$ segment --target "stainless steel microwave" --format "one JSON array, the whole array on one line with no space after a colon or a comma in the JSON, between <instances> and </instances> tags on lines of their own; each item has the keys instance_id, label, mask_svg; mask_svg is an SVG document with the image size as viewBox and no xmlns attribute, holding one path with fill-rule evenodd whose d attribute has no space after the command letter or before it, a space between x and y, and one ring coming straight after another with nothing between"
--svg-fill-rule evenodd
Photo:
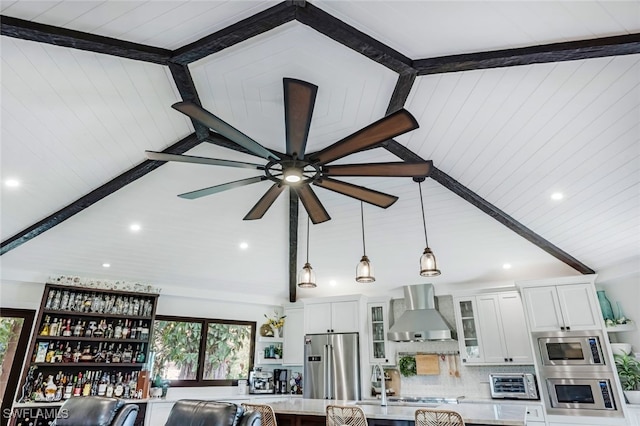
<instances>
[{"instance_id":1,"label":"stainless steel microwave","mask_svg":"<svg viewBox=\"0 0 640 426\"><path fill-rule=\"evenodd\" d=\"M552 366L603 366L607 364L605 355L603 349L603 339L601 333L594 331L571 331L569 332L541 332L533 333L534 341L537 342L539 361L543 367Z\"/></svg>"},{"instance_id":2,"label":"stainless steel microwave","mask_svg":"<svg viewBox=\"0 0 640 426\"><path fill-rule=\"evenodd\" d=\"M597 375L599 376L577 378L547 377L545 381L550 401L550 407L547 411L552 414L596 416L621 416L622 412L618 404L613 375Z\"/></svg>"}]
</instances>

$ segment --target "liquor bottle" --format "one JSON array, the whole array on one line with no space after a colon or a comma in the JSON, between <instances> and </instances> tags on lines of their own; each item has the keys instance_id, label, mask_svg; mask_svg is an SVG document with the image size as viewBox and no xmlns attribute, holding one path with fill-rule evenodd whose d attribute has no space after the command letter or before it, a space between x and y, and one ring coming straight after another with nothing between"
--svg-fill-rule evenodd
<instances>
[{"instance_id":1,"label":"liquor bottle","mask_svg":"<svg viewBox=\"0 0 640 426\"><path fill-rule=\"evenodd\" d=\"M60 336L60 334L61 322L58 322L58 318L54 318L52 323L49 328L49 335L52 336Z\"/></svg>"},{"instance_id":2,"label":"liquor bottle","mask_svg":"<svg viewBox=\"0 0 640 426\"><path fill-rule=\"evenodd\" d=\"M106 353L103 349L103 342L100 342L97 348L93 348L96 350L95 351L93 358L93 362L105 362L105 353Z\"/></svg>"},{"instance_id":3,"label":"liquor bottle","mask_svg":"<svg viewBox=\"0 0 640 426\"><path fill-rule=\"evenodd\" d=\"M56 292L56 290L53 290L49 292L45 306L45 309L48 310L52 309L52 307L54 296Z\"/></svg>"},{"instance_id":4,"label":"liquor bottle","mask_svg":"<svg viewBox=\"0 0 640 426\"><path fill-rule=\"evenodd\" d=\"M57 290L56 290L52 305L51 306L51 310L58 310L60 309L61 297L61 291Z\"/></svg>"},{"instance_id":5,"label":"liquor bottle","mask_svg":"<svg viewBox=\"0 0 640 426\"><path fill-rule=\"evenodd\" d=\"M90 396L91 391L92 373L91 371L88 371L86 375L83 380L84 380L82 387L82 396Z\"/></svg>"},{"instance_id":6,"label":"liquor bottle","mask_svg":"<svg viewBox=\"0 0 640 426\"><path fill-rule=\"evenodd\" d=\"M68 311L75 311L78 309L77 304L78 306L78 302L75 291L74 292L70 294L69 300L67 308Z\"/></svg>"},{"instance_id":7,"label":"liquor bottle","mask_svg":"<svg viewBox=\"0 0 640 426\"><path fill-rule=\"evenodd\" d=\"M93 337L98 338L102 338L106 329L106 323L105 319L102 319L98 324L94 331L93 332Z\"/></svg>"},{"instance_id":8,"label":"liquor bottle","mask_svg":"<svg viewBox=\"0 0 640 426\"><path fill-rule=\"evenodd\" d=\"M118 320L118 322L114 330L114 336L112 336L116 339L121 339L122 337L122 324L121 320Z\"/></svg>"},{"instance_id":9,"label":"liquor bottle","mask_svg":"<svg viewBox=\"0 0 640 426\"><path fill-rule=\"evenodd\" d=\"M84 296L84 301L83 312L91 312L91 308L93 301L92 297L91 297L90 293L85 293Z\"/></svg>"},{"instance_id":10,"label":"liquor bottle","mask_svg":"<svg viewBox=\"0 0 640 426\"><path fill-rule=\"evenodd\" d=\"M131 363L132 361L133 354L132 353L132 349L131 345L128 345L126 349L122 352L121 362L126 363Z\"/></svg>"},{"instance_id":11,"label":"liquor bottle","mask_svg":"<svg viewBox=\"0 0 640 426\"><path fill-rule=\"evenodd\" d=\"M62 336L67 337L68 337L72 336L71 323L71 319L67 319L66 324L62 332Z\"/></svg>"},{"instance_id":12,"label":"liquor bottle","mask_svg":"<svg viewBox=\"0 0 640 426\"><path fill-rule=\"evenodd\" d=\"M91 351L91 347L90 345L86 345L83 350L81 355L80 356L80 362L90 362L93 360L93 356Z\"/></svg>"},{"instance_id":13,"label":"liquor bottle","mask_svg":"<svg viewBox=\"0 0 640 426\"><path fill-rule=\"evenodd\" d=\"M78 320L73 329L73 336L76 337L81 337L83 333L83 328L82 324L80 320Z\"/></svg>"},{"instance_id":14,"label":"liquor bottle","mask_svg":"<svg viewBox=\"0 0 640 426\"><path fill-rule=\"evenodd\" d=\"M114 344L112 342L106 352L105 359L105 363L112 363L113 349Z\"/></svg>"},{"instance_id":15,"label":"liquor bottle","mask_svg":"<svg viewBox=\"0 0 640 426\"><path fill-rule=\"evenodd\" d=\"M109 397L113 397L114 389L113 379L109 379L108 384L107 382L106 392L105 396Z\"/></svg>"},{"instance_id":16,"label":"liquor bottle","mask_svg":"<svg viewBox=\"0 0 640 426\"><path fill-rule=\"evenodd\" d=\"M93 337L93 331L95 330L96 326L96 322L94 321L90 321L89 324L89 326L85 328L84 335L86 337Z\"/></svg>"},{"instance_id":17,"label":"liquor bottle","mask_svg":"<svg viewBox=\"0 0 640 426\"><path fill-rule=\"evenodd\" d=\"M117 376L116 385L115 384L113 395L116 397L120 398L123 396L124 390L124 386L122 380L122 374L118 372Z\"/></svg>"},{"instance_id":18,"label":"liquor bottle","mask_svg":"<svg viewBox=\"0 0 640 426\"><path fill-rule=\"evenodd\" d=\"M54 400L57 389L57 387L53 380L53 375L49 375L48 377L48 381L45 387L45 398L47 402L51 402Z\"/></svg>"},{"instance_id":19,"label":"liquor bottle","mask_svg":"<svg viewBox=\"0 0 640 426\"><path fill-rule=\"evenodd\" d=\"M80 349L80 342L78 342L73 354L73 361L74 363L78 363L82 354L81 350Z\"/></svg>"},{"instance_id":20,"label":"liquor bottle","mask_svg":"<svg viewBox=\"0 0 640 426\"><path fill-rule=\"evenodd\" d=\"M123 383L124 389L122 398L130 398L130 383L129 374L128 374L124 377Z\"/></svg>"},{"instance_id":21,"label":"liquor bottle","mask_svg":"<svg viewBox=\"0 0 640 426\"><path fill-rule=\"evenodd\" d=\"M131 324L129 334L129 338L132 339L137 339L139 338L138 329L136 325L134 320L131 320Z\"/></svg>"},{"instance_id":22,"label":"liquor bottle","mask_svg":"<svg viewBox=\"0 0 640 426\"><path fill-rule=\"evenodd\" d=\"M77 397L81 396L82 388L82 372L79 372L74 382L73 397Z\"/></svg>"},{"instance_id":23,"label":"liquor bottle","mask_svg":"<svg viewBox=\"0 0 640 426\"><path fill-rule=\"evenodd\" d=\"M129 390L130 392L129 397L132 398L136 398L137 396L137 372L134 372L131 376L129 384Z\"/></svg>"},{"instance_id":24,"label":"liquor bottle","mask_svg":"<svg viewBox=\"0 0 640 426\"><path fill-rule=\"evenodd\" d=\"M138 345L138 349L137 351L138 353L135 362L142 363L144 363L146 358L144 350L144 343L142 344L142 348L140 351L140 345Z\"/></svg>"},{"instance_id":25,"label":"liquor bottle","mask_svg":"<svg viewBox=\"0 0 640 426\"><path fill-rule=\"evenodd\" d=\"M63 395L63 399L70 399L73 394L73 389L74 385L71 376L69 376L66 382L66 383Z\"/></svg>"},{"instance_id":26,"label":"liquor bottle","mask_svg":"<svg viewBox=\"0 0 640 426\"><path fill-rule=\"evenodd\" d=\"M123 302L122 313L125 315L130 315L129 309L130 305L129 297L125 297Z\"/></svg>"},{"instance_id":27,"label":"liquor bottle","mask_svg":"<svg viewBox=\"0 0 640 426\"><path fill-rule=\"evenodd\" d=\"M54 397L54 401L61 401L63 396L63 392L65 385L65 377L62 373L61 370L56 377L56 385L57 387L56 392Z\"/></svg>"},{"instance_id":28,"label":"liquor bottle","mask_svg":"<svg viewBox=\"0 0 640 426\"><path fill-rule=\"evenodd\" d=\"M119 345L116 351L113 353L112 358L112 363L118 363L122 362L122 344L119 344Z\"/></svg>"},{"instance_id":29,"label":"liquor bottle","mask_svg":"<svg viewBox=\"0 0 640 426\"><path fill-rule=\"evenodd\" d=\"M149 336L149 329L148 324L149 323L145 322L142 329L140 337L141 340L148 340Z\"/></svg>"},{"instance_id":30,"label":"liquor bottle","mask_svg":"<svg viewBox=\"0 0 640 426\"><path fill-rule=\"evenodd\" d=\"M53 341L49 342L48 350L45 357L45 362L50 363L54 361L52 361L54 354L55 356L55 350L56 348L53 342L51 342Z\"/></svg>"},{"instance_id":31,"label":"liquor bottle","mask_svg":"<svg viewBox=\"0 0 640 426\"><path fill-rule=\"evenodd\" d=\"M60 310L66 310L68 309L69 297L69 292L65 290L63 293L63 294L60 305Z\"/></svg>"},{"instance_id":32,"label":"liquor bottle","mask_svg":"<svg viewBox=\"0 0 640 426\"><path fill-rule=\"evenodd\" d=\"M124 326L122 328L121 333L121 337L122 339L126 339L129 338L130 330L129 324L129 320L125 320Z\"/></svg>"},{"instance_id":33,"label":"liquor bottle","mask_svg":"<svg viewBox=\"0 0 640 426\"><path fill-rule=\"evenodd\" d=\"M113 337L114 333L113 327L112 323L109 323L106 330L105 329L104 338L106 339L110 339Z\"/></svg>"},{"instance_id":34,"label":"liquor bottle","mask_svg":"<svg viewBox=\"0 0 640 426\"><path fill-rule=\"evenodd\" d=\"M62 343L57 342L57 346L55 352L52 362L58 363L63 361L64 348Z\"/></svg>"},{"instance_id":35,"label":"liquor bottle","mask_svg":"<svg viewBox=\"0 0 640 426\"><path fill-rule=\"evenodd\" d=\"M97 395L100 396L105 396L107 387L108 376L106 372L104 372L104 373L100 379L98 386L98 390Z\"/></svg>"},{"instance_id":36,"label":"liquor bottle","mask_svg":"<svg viewBox=\"0 0 640 426\"><path fill-rule=\"evenodd\" d=\"M69 363L73 361L73 355L69 342L67 342L65 350L62 356L62 362L67 363Z\"/></svg>"},{"instance_id":37,"label":"liquor bottle","mask_svg":"<svg viewBox=\"0 0 640 426\"><path fill-rule=\"evenodd\" d=\"M133 308L132 315L137 316L141 315L140 314L140 302L139 298L135 298L134 302L133 303Z\"/></svg>"},{"instance_id":38,"label":"liquor bottle","mask_svg":"<svg viewBox=\"0 0 640 426\"><path fill-rule=\"evenodd\" d=\"M90 396L96 396L98 391L99 380L101 376L102 371L99 371L94 374L91 386Z\"/></svg>"},{"instance_id":39,"label":"liquor bottle","mask_svg":"<svg viewBox=\"0 0 640 426\"><path fill-rule=\"evenodd\" d=\"M137 332L137 338L139 339L143 339L142 334L143 328L142 324L142 320L140 320L138 321Z\"/></svg>"},{"instance_id":40,"label":"liquor bottle","mask_svg":"<svg viewBox=\"0 0 640 426\"><path fill-rule=\"evenodd\" d=\"M47 314L47 316L45 316L45 321L41 329L39 334L42 336L49 336L50 330L50 318Z\"/></svg>"}]
</instances>

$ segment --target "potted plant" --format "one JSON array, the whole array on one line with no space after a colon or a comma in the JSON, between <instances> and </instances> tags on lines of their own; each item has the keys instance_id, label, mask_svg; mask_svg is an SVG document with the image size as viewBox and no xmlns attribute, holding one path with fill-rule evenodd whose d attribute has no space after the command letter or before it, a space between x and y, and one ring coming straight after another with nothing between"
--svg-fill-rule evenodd
<instances>
[{"instance_id":1,"label":"potted plant","mask_svg":"<svg viewBox=\"0 0 640 426\"><path fill-rule=\"evenodd\" d=\"M640 404L640 362L635 357L628 354L615 354L614 356L616 367L626 399L630 404Z\"/></svg>"}]
</instances>

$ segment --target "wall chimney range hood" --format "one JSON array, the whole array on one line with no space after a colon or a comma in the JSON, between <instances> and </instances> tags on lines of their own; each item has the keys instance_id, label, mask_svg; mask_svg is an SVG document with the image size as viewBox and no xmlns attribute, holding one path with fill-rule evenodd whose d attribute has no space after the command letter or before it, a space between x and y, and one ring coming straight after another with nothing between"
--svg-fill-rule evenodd
<instances>
[{"instance_id":1,"label":"wall chimney range hood","mask_svg":"<svg viewBox=\"0 0 640 426\"><path fill-rule=\"evenodd\" d=\"M451 331L449 327L440 314L436 309L435 302L434 288L432 284L418 284L404 287L405 304L406 310L393 325L388 332L387 336L389 340L398 342L440 340L452 340Z\"/></svg>"}]
</instances>

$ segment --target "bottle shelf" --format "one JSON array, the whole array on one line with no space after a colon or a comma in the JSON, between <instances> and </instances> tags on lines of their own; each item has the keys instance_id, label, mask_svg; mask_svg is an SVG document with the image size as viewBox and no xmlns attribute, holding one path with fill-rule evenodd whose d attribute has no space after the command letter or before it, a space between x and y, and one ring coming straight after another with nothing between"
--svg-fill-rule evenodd
<instances>
[{"instance_id":1,"label":"bottle shelf","mask_svg":"<svg viewBox=\"0 0 640 426\"><path fill-rule=\"evenodd\" d=\"M62 362L52 363L43 362L31 363L31 364L40 367L58 367L62 366L71 367L94 367L105 366L117 368L118 367L143 367L146 363L116 363L94 362L90 362L66 363Z\"/></svg>"},{"instance_id":2,"label":"bottle shelf","mask_svg":"<svg viewBox=\"0 0 640 426\"><path fill-rule=\"evenodd\" d=\"M149 339L119 339L111 338L107 339L103 338L87 337L59 336L46 336L38 335L34 338L39 341L68 341L89 342L93 342L124 343L149 343Z\"/></svg>"},{"instance_id":3,"label":"bottle shelf","mask_svg":"<svg viewBox=\"0 0 640 426\"><path fill-rule=\"evenodd\" d=\"M60 315L77 317L88 318L86 317L102 318L117 319L140 320L145 320L149 321L153 318L149 316L132 315L124 314L114 314L94 312L82 312L78 311L58 310L44 309L43 312L44 314L53 316L56 315Z\"/></svg>"}]
</instances>

